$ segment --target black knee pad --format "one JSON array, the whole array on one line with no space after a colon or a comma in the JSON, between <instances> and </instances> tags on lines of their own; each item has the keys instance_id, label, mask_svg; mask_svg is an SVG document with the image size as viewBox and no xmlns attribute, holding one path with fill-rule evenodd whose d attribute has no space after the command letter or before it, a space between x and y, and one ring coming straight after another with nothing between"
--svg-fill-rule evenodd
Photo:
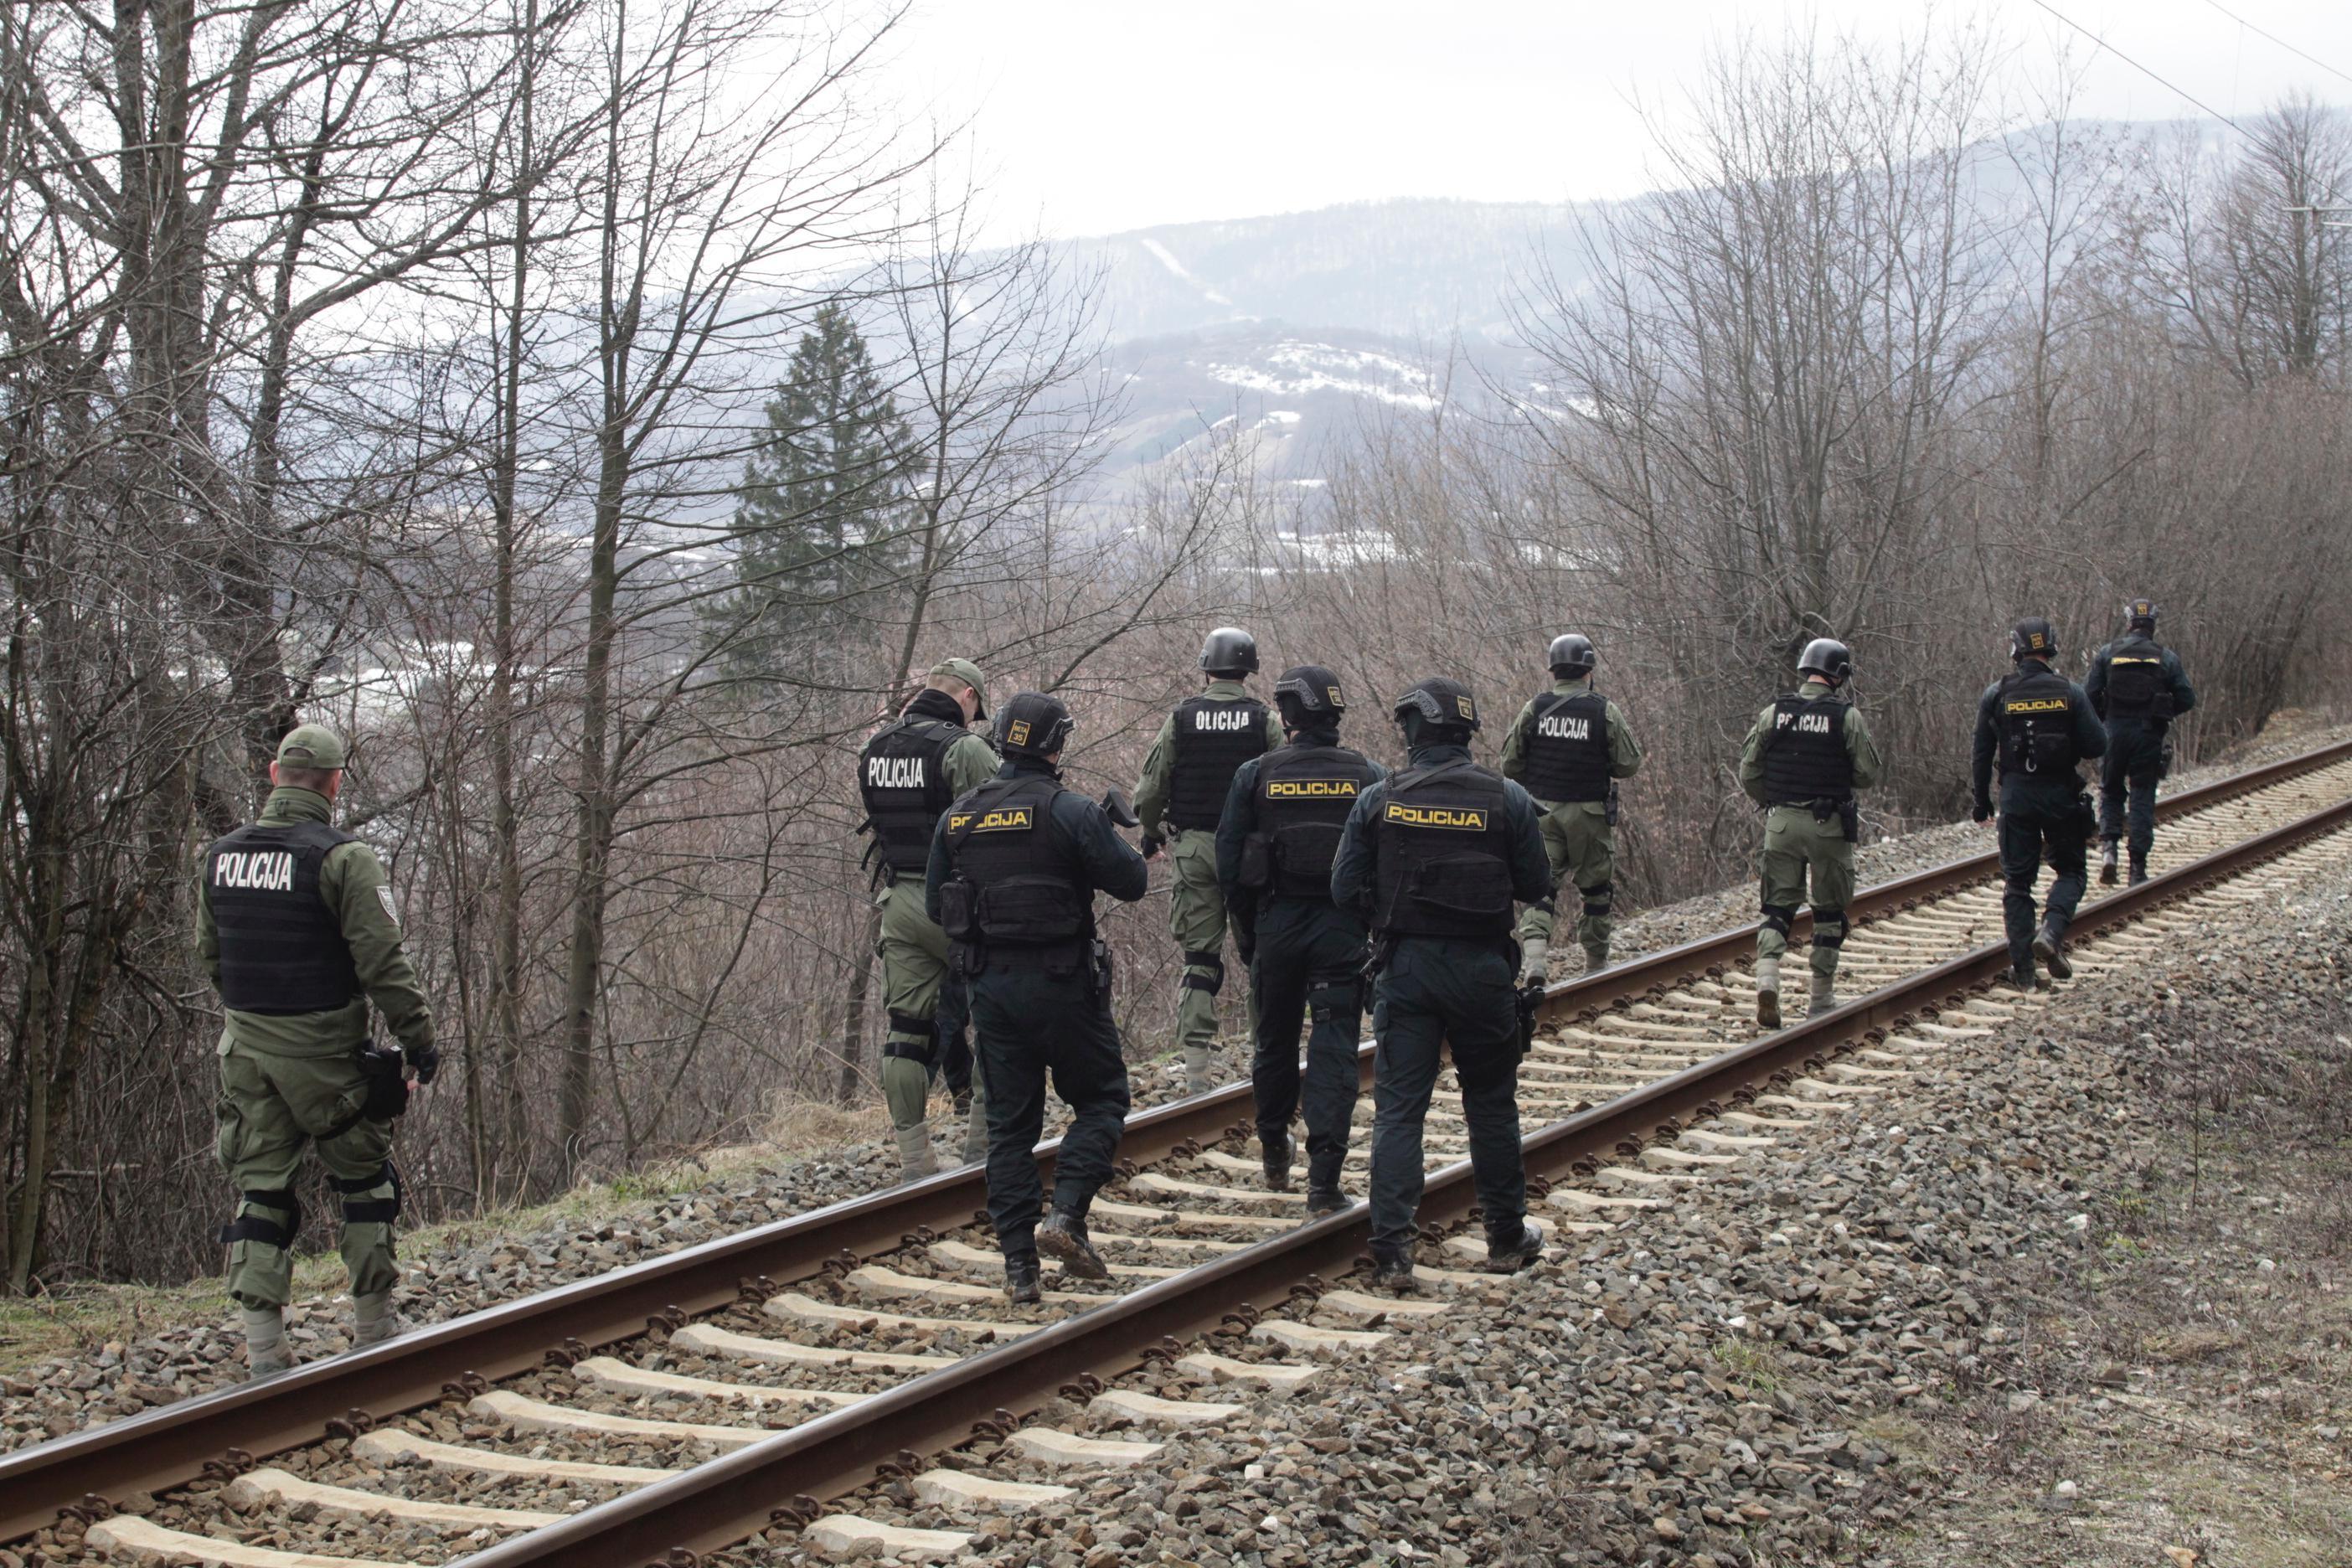
<instances>
[{"instance_id":1,"label":"black knee pad","mask_svg":"<svg viewBox=\"0 0 2352 1568\"><path fill-rule=\"evenodd\" d=\"M1763 928L1776 931L1785 938L1789 933L1797 912L1795 907L1763 905Z\"/></svg>"},{"instance_id":2,"label":"black knee pad","mask_svg":"<svg viewBox=\"0 0 2352 1568\"><path fill-rule=\"evenodd\" d=\"M1213 997L1221 992L1224 977L1224 967L1221 952L1186 950L1183 955L1188 971L1182 978L1183 988L1204 992ZM1194 969L1209 971L1207 974L1191 973Z\"/></svg>"},{"instance_id":3,"label":"black knee pad","mask_svg":"<svg viewBox=\"0 0 2352 1568\"><path fill-rule=\"evenodd\" d=\"M1547 918L1552 918L1556 913L1556 897L1548 897L1530 905L1531 909L1538 911Z\"/></svg>"},{"instance_id":4,"label":"black knee pad","mask_svg":"<svg viewBox=\"0 0 2352 1568\"><path fill-rule=\"evenodd\" d=\"M937 1031L936 1020L931 1017L889 1010L887 1015L888 1027L891 1031L917 1038L931 1038Z\"/></svg>"},{"instance_id":5,"label":"black knee pad","mask_svg":"<svg viewBox=\"0 0 2352 1568\"><path fill-rule=\"evenodd\" d=\"M1816 908L1813 912L1812 945L1817 948L1840 949L1847 937L1844 909L1824 910Z\"/></svg>"},{"instance_id":6,"label":"black knee pad","mask_svg":"<svg viewBox=\"0 0 2352 1568\"><path fill-rule=\"evenodd\" d=\"M240 1205L255 1205L286 1212L289 1217L282 1223L257 1214L240 1214L219 1232L219 1240L226 1246L244 1240L257 1240L282 1249L289 1249L301 1226L303 1212L296 1194L289 1189L268 1189L240 1192Z\"/></svg>"},{"instance_id":7,"label":"black knee pad","mask_svg":"<svg viewBox=\"0 0 2352 1568\"><path fill-rule=\"evenodd\" d=\"M1605 916L1611 912L1613 889L1611 882L1604 882L1580 889L1583 913L1588 916Z\"/></svg>"},{"instance_id":8,"label":"black knee pad","mask_svg":"<svg viewBox=\"0 0 2352 1568\"><path fill-rule=\"evenodd\" d=\"M331 1178L331 1184L341 1196L342 1217L345 1224L392 1224L402 1211L403 1186L396 1166L388 1159L377 1173L355 1179ZM387 1184L393 1187L393 1195L387 1199L366 1199L354 1196Z\"/></svg>"}]
</instances>

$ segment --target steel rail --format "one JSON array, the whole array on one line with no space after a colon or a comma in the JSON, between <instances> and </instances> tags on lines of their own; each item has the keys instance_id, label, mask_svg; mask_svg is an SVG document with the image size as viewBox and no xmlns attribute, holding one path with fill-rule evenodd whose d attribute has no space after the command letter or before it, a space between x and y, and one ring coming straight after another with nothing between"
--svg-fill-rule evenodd
<instances>
[{"instance_id":1,"label":"steel rail","mask_svg":"<svg viewBox=\"0 0 2352 1568\"><path fill-rule=\"evenodd\" d=\"M919 1456L969 1441L974 1423L1034 1410L1064 1384L1087 1374L1105 1379L1133 1370L1163 1341L1215 1329L1244 1305L1271 1308L1311 1276L1344 1268L1369 1245L1369 1207L1360 1204L1082 1313L614 1500L468 1556L467 1568L514 1568L562 1563L574 1568L644 1568L739 1542L754 1532L795 1521L795 1501L838 1496L872 1481L877 1466L907 1450ZM1991 943L1932 966L1903 981L1538 1130L1523 1144L1531 1179L1676 1134L1693 1115L1704 1116L1878 1032L1900 1026L1923 1006L1979 990L2009 967L2006 943ZM2153 907L2226 879L2304 841L2352 822L2350 799L2165 873L2086 907L2074 930L2084 936L2137 920ZM1424 1224L1462 1220L1477 1200L1466 1160L1431 1175L1420 1213Z\"/></svg>"},{"instance_id":2,"label":"steel rail","mask_svg":"<svg viewBox=\"0 0 2352 1568\"><path fill-rule=\"evenodd\" d=\"M467 1373L493 1382L536 1368L549 1349L574 1340L594 1348L645 1333L650 1319L710 1312L735 1301L748 1279L789 1283L814 1276L839 1256L888 1249L919 1228L950 1229L967 1223L985 1200L984 1171L972 1166L843 1202L423 1328L381 1345L305 1364L288 1373L164 1405L0 1457L0 1542L34 1533L88 1494L110 1497L185 1484L233 1448L261 1458L320 1440L328 1422L361 1410L378 1420L433 1403ZM1752 949L1755 927L1750 923L1631 960L1613 969L1552 986L1544 1004L1547 1016L1601 1009L1622 998L1664 989L1691 972L1734 964ZM1125 1124L1120 1156L1141 1163L1163 1158L1182 1143L1213 1142L1247 1109L1252 1090L1245 1082L1133 1114ZM2180 792L2158 802L2167 819L2268 787L2352 756L2349 740ZM1876 886L1857 895L1848 912L1862 921L1980 881L1998 869L1998 853L1986 852ZM1040 1144L1036 1153L1048 1182L1059 1139ZM1371 1051L1364 1047L1359 1068L1369 1079Z\"/></svg>"}]
</instances>

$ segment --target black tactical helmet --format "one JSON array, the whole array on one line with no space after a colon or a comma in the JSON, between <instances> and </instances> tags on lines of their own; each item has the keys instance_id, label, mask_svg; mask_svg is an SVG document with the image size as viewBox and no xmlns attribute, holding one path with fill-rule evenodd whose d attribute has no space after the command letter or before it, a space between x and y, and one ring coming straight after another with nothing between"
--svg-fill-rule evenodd
<instances>
[{"instance_id":1,"label":"black tactical helmet","mask_svg":"<svg viewBox=\"0 0 2352 1568\"><path fill-rule=\"evenodd\" d=\"M1810 641L1803 649L1798 663L1798 672L1818 674L1833 686L1843 684L1852 677L1853 663L1850 647L1838 639L1819 637Z\"/></svg>"},{"instance_id":2,"label":"black tactical helmet","mask_svg":"<svg viewBox=\"0 0 2352 1568\"><path fill-rule=\"evenodd\" d=\"M1294 713L1325 715L1335 719L1343 713L1346 706L1338 676L1326 667L1300 666L1285 670L1273 689L1277 702L1286 718Z\"/></svg>"},{"instance_id":3,"label":"black tactical helmet","mask_svg":"<svg viewBox=\"0 0 2352 1568\"><path fill-rule=\"evenodd\" d=\"M1236 627L1222 627L1212 631L1205 639L1199 660L1200 668L1213 674L1255 673L1260 668L1259 658L1254 637L1245 630Z\"/></svg>"},{"instance_id":4,"label":"black tactical helmet","mask_svg":"<svg viewBox=\"0 0 2352 1568\"><path fill-rule=\"evenodd\" d=\"M1553 639L1549 647L1548 658L1549 666L1555 674L1579 677L1591 673L1597 662L1597 656L1591 639L1580 634L1565 634Z\"/></svg>"},{"instance_id":5,"label":"black tactical helmet","mask_svg":"<svg viewBox=\"0 0 2352 1568\"><path fill-rule=\"evenodd\" d=\"M2033 658L2048 660L2056 658L2058 649L2054 629L2045 617L2029 616L2019 620L2012 629L2011 649L2012 659Z\"/></svg>"},{"instance_id":6,"label":"black tactical helmet","mask_svg":"<svg viewBox=\"0 0 2352 1568\"><path fill-rule=\"evenodd\" d=\"M2137 630L2152 633L2156 627L2158 614L2157 607L2151 599L2137 598L2128 602L2126 607L2126 630Z\"/></svg>"},{"instance_id":7,"label":"black tactical helmet","mask_svg":"<svg viewBox=\"0 0 2352 1568\"><path fill-rule=\"evenodd\" d=\"M1074 726L1070 712L1058 699L1041 693L1024 690L1000 708L993 729L993 742L1000 753L1049 757L1061 752Z\"/></svg>"},{"instance_id":8,"label":"black tactical helmet","mask_svg":"<svg viewBox=\"0 0 2352 1568\"><path fill-rule=\"evenodd\" d=\"M1424 680L1406 691L1394 704L1393 714L1400 723L1416 712L1427 726L1475 731L1480 727L1474 700L1466 685L1448 678L1435 677Z\"/></svg>"}]
</instances>

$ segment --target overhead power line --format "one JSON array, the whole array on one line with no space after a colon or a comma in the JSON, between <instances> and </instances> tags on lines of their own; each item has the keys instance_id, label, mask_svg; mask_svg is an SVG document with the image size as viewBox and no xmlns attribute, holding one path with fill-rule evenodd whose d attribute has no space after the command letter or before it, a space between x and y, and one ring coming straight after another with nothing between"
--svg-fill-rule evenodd
<instances>
[{"instance_id":1,"label":"overhead power line","mask_svg":"<svg viewBox=\"0 0 2352 1568\"><path fill-rule=\"evenodd\" d=\"M2220 4L2218 0L2206 0L2211 7L2237 24L2315 66L2347 81L2352 81L2352 76L2237 15Z\"/></svg>"},{"instance_id":2,"label":"overhead power line","mask_svg":"<svg viewBox=\"0 0 2352 1568\"><path fill-rule=\"evenodd\" d=\"M2089 39L2099 47L2251 141L2258 142L2263 140L2248 131L2230 116L2216 110L2108 43L2097 34L2069 17L2044 0L2032 0L2034 4L2067 26Z\"/></svg>"}]
</instances>

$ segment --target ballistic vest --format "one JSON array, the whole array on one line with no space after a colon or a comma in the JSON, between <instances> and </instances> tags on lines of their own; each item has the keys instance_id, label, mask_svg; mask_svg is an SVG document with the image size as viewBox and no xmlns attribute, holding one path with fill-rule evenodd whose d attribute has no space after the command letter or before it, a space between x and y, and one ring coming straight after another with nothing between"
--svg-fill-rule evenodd
<instances>
[{"instance_id":1,"label":"ballistic vest","mask_svg":"<svg viewBox=\"0 0 2352 1568\"><path fill-rule=\"evenodd\" d=\"M1226 700L1194 696L1177 705L1173 716L1173 753L1167 821L1180 829L1213 828L1218 825L1234 775L1242 763L1266 752L1267 708L1253 698Z\"/></svg>"},{"instance_id":2,"label":"ballistic vest","mask_svg":"<svg viewBox=\"0 0 2352 1568\"><path fill-rule=\"evenodd\" d=\"M1268 877L1259 890L1265 896L1330 900L1330 876L1345 822L1363 790L1375 781L1375 769L1360 752L1336 745L1292 743L1265 755L1257 770L1255 798L1257 835L1263 841Z\"/></svg>"},{"instance_id":3,"label":"ballistic vest","mask_svg":"<svg viewBox=\"0 0 2352 1568\"><path fill-rule=\"evenodd\" d=\"M2107 715L2115 719L2140 721L2170 718L2170 683L2166 674L2161 646L2136 632L2114 645L2109 651L2109 672L2105 692Z\"/></svg>"},{"instance_id":4,"label":"ballistic vest","mask_svg":"<svg viewBox=\"0 0 2352 1568\"><path fill-rule=\"evenodd\" d=\"M1551 692L1536 697L1524 743L1522 785L1538 799L1553 803L1600 801L1608 798L1610 754L1606 700L1594 691L1572 695Z\"/></svg>"},{"instance_id":5,"label":"ballistic vest","mask_svg":"<svg viewBox=\"0 0 2352 1568\"><path fill-rule=\"evenodd\" d=\"M969 732L961 725L908 710L877 732L865 745L859 759L859 786L880 859L897 875L923 876L939 818L953 802L945 761L948 751Z\"/></svg>"},{"instance_id":6,"label":"ballistic vest","mask_svg":"<svg viewBox=\"0 0 2352 1568\"><path fill-rule=\"evenodd\" d=\"M1999 765L2001 774L2018 773L2053 777L2063 773L2071 774L2080 760L2075 745L2072 688L2065 679L2037 661L2029 661L2003 679L1997 689L1995 703L1999 739Z\"/></svg>"},{"instance_id":7,"label":"ballistic vest","mask_svg":"<svg viewBox=\"0 0 2352 1568\"><path fill-rule=\"evenodd\" d=\"M989 781L954 803L947 815L946 843L953 876L941 893L942 929L960 943L1026 948L1060 946L1093 936L1092 883L1073 846L1050 824L1051 805L1064 787L1049 774L1024 773Z\"/></svg>"},{"instance_id":8,"label":"ballistic vest","mask_svg":"<svg viewBox=\"0 0 2352 1568\"><path fill-rule=\"evenodd\" d=\"M1463 760L1410 770L1391 779L1374 827L1377 878L1374 932L1380 936L1418 935L1486 941L1509 938L1513 924L1513 889L1505 814L1506 785L1499 776Z\"/></svg>"},{"instance_id":9,"label":"ballistic vest","mask_svg":"<svg viewBox=\"0 0 2352 1568\"><path fill-rule=\"evenodd\" d=\"M319 875L328 852L356 838L321 822L248 825L215 842L205 854L205 889L218 936L220 993L225 1005L237 1011L268 1016L290 1016L343 1009L363 994L337 913L323 901Z\"/></svg>"},{"instance_id":10,"label":"ballistic vest","mask_svg":"<svg viewBox=\"0 0 2352 1568\"><path fill-rule=\"evenodd\" d=\"M1853 762L1846 744L1844 729L1849 705L1830 696L1811 700L1791 694L1775 701L1773 729L1763 742L1763 776L1768 803L1774 805L1800 805L1820 800L1841 802L1853 797Z\"/></svg>"}]
</instances>

